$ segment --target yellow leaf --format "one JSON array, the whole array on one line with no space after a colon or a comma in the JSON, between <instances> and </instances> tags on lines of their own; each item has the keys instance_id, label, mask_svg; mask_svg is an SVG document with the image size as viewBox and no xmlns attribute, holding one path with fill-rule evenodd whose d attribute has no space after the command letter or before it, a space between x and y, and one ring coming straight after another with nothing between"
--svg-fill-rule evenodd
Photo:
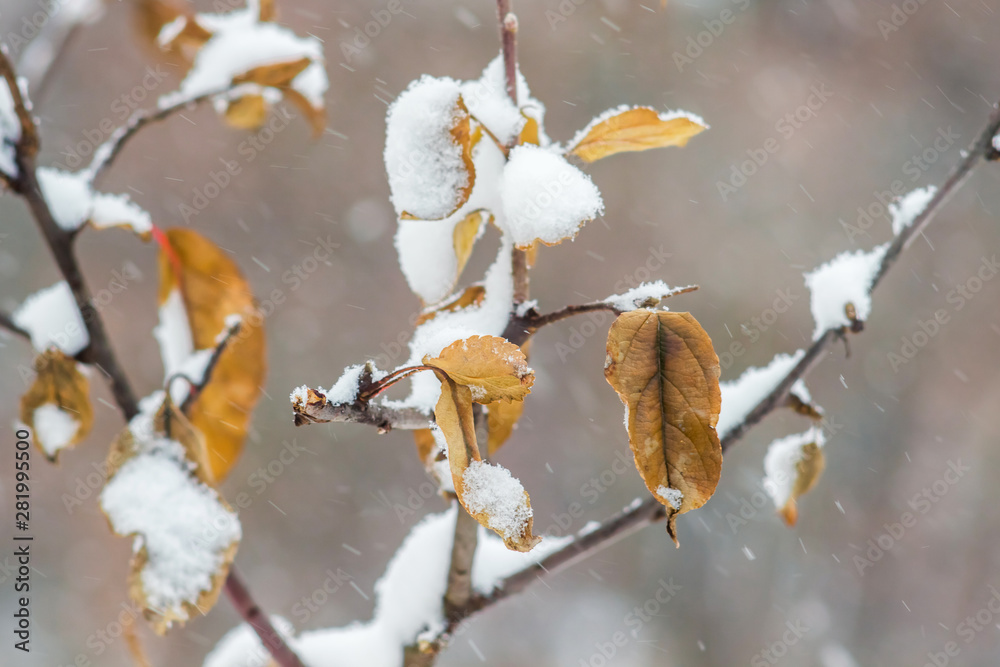
<instances>
[{"instance_id":1,"label":"yellow leaf","mask_svg":"<svg viewBox=\"0 0 1000 667\"><path fill-rule=\"evenodd\" d=\"M265 334L260 317L256 312L249 287L235 263L218 247L196 232L186 229L170 229L161 240L159 304L163 304L175 289L180 291L195 350L214 349L218 337L226 328L226 319L233 314L245 316L239 332L222 352L208 382L188 411L191 422L204 436L213 477L222 480L234 464L241 451L253 409L259 398L266 370Z\"/></svg>"},{"instance_id":2,"label":"yellow leaf","mask_svg":"<svg viewBox=\"0 0 1000 667\"><path fill-rule=\"evenodd\" d=\"M291 61L259 66L251 69L243 74L234 77L232 83L236 85L247 83L253 83L266 87L282 88L289 85L295 77L307 68L313 62L308 58L305 57Z\"/></svg>"},{"instance_id":3,"label":"yellow leaf","mask_svg":"<svg viewBox=\"0 0 1000 667\"><path fill-rule=\"evenodd\" d=\"M198 23L196 16L185 3L172 0L139 0L136 16L140 31L148 42L156 47L176 54L188 60L192 60L199 50L212 36L211 32ZM164 27L177 20L182 21L180 29L174 32L166 43L160 44L159 37Z\"/></svg>"},{"instance_id":4,"label":"yellow leaf","mask_svg":"<svg viewBox=\"0 0 1000 667\"><path fill-rule=\"evenodd\" d=\"M821 447L816 442L805 444L802 449L803 457L796 465L797 476L792 493L787 504L779 511L788 526L794 526L797 521L798 513L796 501L813 488L820 478L825 467L825 456Z\"/></svg>"},{"instance_id":5,"label":"yellow leaf","mask_svg":"<svg viewBox=\"0 0 1000 667\"><path fill-rule=\"evenodd\" d=\"M263 96L255 94L248 94L228 102L224 118L228 124L238 129L251 130L259 128L266 121L269 109L268 105Z\"/></svg>"},{"instance_id":6,"label":"yellow leaf","mask_svg":"<svg viewBox=\"0 0 1000 667\"><path fill-rule=\"evenodd\" d=\"M34 364L37 377L20 400L20 418L32 431L37 445L50 461L56 461L60 450L74 447L88 435L93 423L93 411L89 396L89 383L79 369L76 361L54 347L36 357Z\"/></svg>"},{"instance_id":7,"label":"yellow leaf","mask_svg":"<svg viewBox=\"0 0 1000 667\"><path fill-rule=\"evenodd\" d=\"M524 250L526 258L527 266L528 269L534 268L537 262L538 252L540 245L539 241L534 241L528 248Z\"/></svg>"},{"instance_id":8,"label":"yellow leaf","mask_svg":"<svg viewBox=\"0 0 1000 667\"><path fill-rule=\"evenodd\" d=\"M494 503L483 487L493 488L499 492L512 490L509 485L499 490L492 484L478 485L483 476L497 475L508 484L516 483L503 468L482 462L476 438L471 389L439 374L441 381L441 394L435 409L435 420L442 432L448 445L448 456L454 488L461 504L480 524L495 531L503 540L508 549L522 552L531 550L541 539L532 534L530 499L522 488L518 491L524 497L514 504L507 495L501 503ZM471 480L475 488L469 488L467 483ZM466 476L472 468L472 477Z\"/></svg>"},{"instance_id":9,"label":"yellow leaf","mask_svg":"<svg viewBox=\"0 0 1000 667\"><path fill-rule=\"evenodd\" d=\"M507 402L497 401L487 405L489 433L488 440L488 454L491 458L509 438L517 422L523 413L524 401L517 401Z\"/></svg>"},{"instance_id":10,"label":"yellow leaf","mask_svg":"<svg viewBox=\"0 0 1000 667\"><path fill-rule=\"evenodd\" d=\"M277 12L275 2L275 0L259 0L259 20L262 22L269 22L275 19Z\"/></svg>"},{"instance_id":11,"label":"yellow leaf","mask_svg":"<svg viewBox=\"0 0 1000 667\"><path fill-rule=\"evenodd\" d=\"M525 115L522 111L522 116L524 116L526 121L519 135L518 142L519 145L529 144L540 145L539 130L539 126L538 122L535 118Z\"/></svg>"},{"instance_id":12,"label":"yellow leaf","mask_svg":"<svg viewBox=\"0 0 1000 667\"><path fill-rule=\"evenodd\" d=\"M797 500L813 488L819 479L825 467L825 459L823 448L824 437L821 429L815 427L804 433L792 435L775 441L770 446L764 460L765 477L764 486L774 501L778 512L788 526L795 526L798 516Z\"/></svg>"},{"instance_id":13,"label":"yellow leaf","mask_svg":"<svg viewBox=\"0 0 1000 667\"><path fill-rule=\"evenodd\" d=\"M475 243L483 226L484 212L491 221L493 216L484 210L480 209L469 214L455 225L453 232L453 243L457 261L457 266L455 280L457 282L471 255Z\"/></svg>"},{"instance_id":14,"label":"yellow leaf","mask_svg":"<svg viewBox=\"0 0 1000 667\"><path fill-rule=\"evenodd\" d=\"M722 452L715 429L721 406L719 383L720 365L709 336L689 313L657 312L648 309L625 312L615 320L608 334L605 376L626 406L626 426L637 467L648 489L668 510L668 529L676 543L675 516L702 506L714 492L721 474Z\"/></svg>"},{"instance_id":15,"label":"yellow leaf","mask_svg":"<svg viewBox=\"0 0 1000 667\"><path fill-rule=\"evenodd\" d=\"M683 147L689 139L708 128L685 116L671 117L662 115L654 109L646 107L637 107L618 113L587 128L583 137L566 151L589 163L622 152L642 151L654 148L673 146Z\"/></svg>"},{"instance_id":16,"label":"yellow leaf","mask_svg":"<svg viewBox=\"0 0 1000 667\"><path fill-rule=\"evenodd\" d=\"M534 378L533 372L528 368L525 356L518 346L502 338L493 336L474 336L467 339L456 341L447 347L435 359L427 355L423 360L424 364L444 371L452 381L471 390L471 400L484 404L500 401L522 400L530 391Z\"/></svg>"},{"instance_id":17,"label":"yellow leaf","mask_svg":"<svg viewBox=\"0 0 1000 667\"><path fill-rule=\"evenodd\" d=\"M437 444L431 429L416 429L413 432L419 460L423 463L428 472L432 471L433 467L433 457L437 448Z\"/></svg>"},{"instance_id":18,"label":"yellow leaf","mask_svg":"<svg viewBox=\"0 0 1000 667\"><path fill-rule=\"evenodd\" d=\"M418 318L416 324L418 326L435 318L438 314L446 312L454 312L470 306L481 304L485 297L485 287L480 284L475 284L467 288L460 294L447 301L431 310L423 312Z\"/></svg>"}]
</instances>

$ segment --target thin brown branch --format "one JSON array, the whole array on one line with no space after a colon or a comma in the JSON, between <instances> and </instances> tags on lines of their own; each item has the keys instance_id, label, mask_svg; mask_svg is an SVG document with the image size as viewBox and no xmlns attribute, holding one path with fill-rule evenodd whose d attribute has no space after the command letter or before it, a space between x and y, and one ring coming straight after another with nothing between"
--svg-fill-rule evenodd
<instances>
[{"instance_id":1,"label":"thin brown branch","mask_svg":"<svg viewBox=\"0 0 1000 667\"><path fill-rule=\"evenodd\" d=\"M603 522L595 529L577 537L567 545L549 555L538 563L515 573L502 580L490 595L473 597L464 616L450 618L448 625L434 643L442 644L460 623L470 616L522 591L535 581L581 560L649 524L661 521L665 517L664 509L657 500L651 497ZM982 159L995 157L992 146L992 139L1000 130L1000 108L995 107L986 126L960 163L954 168L935 196L910 227L901 231L890 245L872 285L873 290L915 235L920 233ZM723 451L732 446L752 427L784 403L793 384L807 375L819 362L828 348L836 341L848 334L842 329L832 329L827 331L811 345L803 357L778 385L751 410L741 423L729 431L722 440Z\"/></svg>"},{"instance_id":2,"label":"thin brown branch","mask_svg":"<svg viewBox=\"0 0 1000 667\"><path fill-rule=\"evenodd\" d=\"M29 108L29 104L24 98L18 82L16 73L6 53L0 51L0 75L8 87L14 106L15 113L18 119L20 127L20 135L16 144L16 153L18 157L25 156L32 158L37 154L39 146L38 132ZM16 178L18 174L9 176Z\"/></svg>"},{"instance_id":3,"label":"thin brown branch","mask_svg":"<svg viewBox=\"0 0 1000 667\"><path fill-rule=\"evenodd\" d=\"M197 382L191 382L191 390L181 406L182 413L188 414L192 406L211 379L221 357L233 339L240 331L242 327L241 322L237 322L224 331L205 366L201 380ZM166 384L169 388L171 380L169 378Z\"/></svg>"},{"instance_id":4,"label":"thin brown branch","mask_svg":"<svg viewBox=\"0 0 1000 667\"><path fill-rule=\"evenodd\" d=\"M112 349L102 320L92 301L91 295L73 251L73 233L58 226L42 193L37 179L35 160L39 145L38 133L26 101L21 93L13 67L5 54L0 53L0 73L10 89L16 114L20 121L21 131L16 147L15 160L18 169L13 186L15 191L24 198L50 249L59 269L70 288L79 309L89 337L89 345L77 356L83 361L97 366L109 377L115 399L128 420L138 413L136 397Z\"/></svg>"},{"instance_id":5,"label":"thin brown branch","mask_svg":"<svg viewBox=\"0 0 1000 667\"><path fill-rule=\"evenodd\" d=\"M506 91L515 106L518 107L517 76L517 36L518 24L516 16L512 13L510 0L497 0L497 12L505 76ZM526 302L530 296L530 283L527 251L514 248L512 254L512 273L514 285L514 296L513 300L515 305Z\"/></svg>"},{"instance_id":6,"label":"thin brown branch","mask_svg":"<svg viewBox=\"0 0 1000 667\"><path fill-rule=\"evenodd\" d=\"M263 643L265 647L280 667L304 667L302 662L275 628L268 617L255 602L242 579L233 568L230 572L225 583L225 590L232 604L239 614L254 630Z\"/></svg>"},{"instance_id":7,"label":"thin brown branch","mask_svg":"<svg viewBox=\"0 0 1000 667\"><path fill-rule=\"evenodd\" d=\"M498 23L499 24L504 66L506 89L508 95L516 106L518 105L517 82L517 36L518 24L516 16L512 13L510 0L497 0Z\"/></svg>"},{"instance_id":8,"label":"thin brown branch","mask_svg":"<svg viewBox=\"0 0 1000 667\"><path fill-rule=\"evenodd\" d=\"M301 401L293 405L296 427L313 423L354 423L374 426L384 433L393 429L410 430L429 428L432 423L432 418L416 409L408 408L392 408L376 402L362 401L346 404L338 404L326 400L324 393L310 389L311 400Z\"/></svg>"},{"instance_id":9,"label":"thin brown branch","mask_svg":"<svg viewBox=\"0 0 1000 667\"><path fill-rule=\"evenodd\" d=\"M479 523L464 510L460 508L457 512L449 570L444 600L445 617L462 616L472 596L472 576L473 562L477 545ZM473 405L475 426L477 439L480 444L488 442L489 428L485 413L480 404Z\"/></svg>"},{"instance_id":10,"label":"thin brown branch","mask_svg":"<svg viewBox=\"0 0 1000 667\"><path fill-rule=\"evenodd\" d=\"M96 182L110 166L129 140L133 137L145 126L165 119L175 113L185 109L191 108L218 95L227 93L232 88L225 88L208 93L161 108L137 111L131 115L125 124L115 129L106 141L95 150L94 156L90 164L86 169L91 182Z\"/></svg>"}]
</instances>

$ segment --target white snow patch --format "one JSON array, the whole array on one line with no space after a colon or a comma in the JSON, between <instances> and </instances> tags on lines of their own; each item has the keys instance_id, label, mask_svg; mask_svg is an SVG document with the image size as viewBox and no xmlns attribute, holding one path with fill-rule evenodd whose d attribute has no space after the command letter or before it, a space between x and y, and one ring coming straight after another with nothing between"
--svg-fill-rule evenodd
<instances>
[{"instance_id":1,"label":"white snow patch","mask_svg":"<svg viewBox=\"0 0 1000 667\"><path fill-rule=\"evenodd\" d=\"M889 205L889 211L892 218L892 230L894 235L898 235L905 229L911 225L918 215L922 213L936 193L936 186L926 186L928 187L913 190L899 200Z\"/></svg>"},{"instance_id":2,"label":"white snow patch","mask_svg":"<svg viewBox=\"0 0 1000 667\"><path fill-rule=\"evenodd\" d=\"M825 438L821 428L814 427L803 433L795 434L773 441L769 447L764 459L765 476L763 486L779 509L785 506L790 498L798 475L797 465L804 457L803 446L814 442L821 447L825 444Z\"/></svg>"},{"instance_id":3,"label":"white snow patch","mask_svg":"<svg viewBox=\"0 0 1000 667\"><path fill-rule=\"evenodd\" d=\"M304 406L308 399L308 393L309 387L306 385L301 385L290 392L289 398L292 405L295 406Z\"/></svg>"},{"instance_id":4,"label":"white snow patch","mask_svg":"<svg viewBox=\"0 0 1000 667\"><path fill-rule=\"evenodd\" d=\"M484 282L485 294L482 303L452 312L443 312L416 328L409 344L411 356L399 368L421 364L424 355L436 356L446 347L455 341L478 335L500 336L504 330L512 309L513 295L513 283L511 273L511 258L512 248L508 241L502 241L497 257L487 272ZM383 401L387 405L399 408L415 408L427 414L431 414L440 394L440 382L432 372L420 372L411 377L412 389L409 397L401 401Z\"/></svg>"},{"instance_id":5,"label":"white snow patch","mask_svg":"<svg viewBox=\"0 0 1000 667\"><path fill-rule=\"evenodd\" d=\"M128 195L95 192L91 185L89 171L69 172L43 166L37 170L40 188L58 225L68 231L76 230L89 221L96 229L119 225L129 226L137 233L144 234L152 230L151 216L132 201Z\"/></svg>"},{"instance_id":6,"label":"white snow patch","mask_svg":"<svg viewBox=\"0 0 1000 667\"><path fill-rule=\"evenodd\" d=\"M141 443L137 454L126 461L107 483L100 497L101 505L116 533L123 535L135 534L134 550L145 547L149 559L139 575L149 603L154 608L172 611L185 619L184 602L195 604L203 591L211 590L213 575L224 565L224 552L241 538L241 528L236 514L221 504L218 493L191 475L191 463L185 459L182 446L175 441L158 438Z\"/></svg>"},{"instance_id":7,"label":"white snow patch","mask_svg":"<svg viewBox=\"0 0 1000 667\"><path fill-rule=\"evenodd\" d=\"M160 109L186 102L203 95L223 91L231 85L234 78L255 68L296 61L305 58L312 62L291 81L291 88L300 93L315 107L323 107L323 97L328 87L328 81L324 67L322 43L315 37L300 37L287 28L270 22L259 23L247 12L241 11L214 15L200 14L196 17L200 24L214 32L213 36L201 47L190 70L177 91L161 96L158 102ZM169 41L170 32L163 32L159 39Z\"/></svg>"},{"instance_id":8,"label":"white snow patch","mask_svg":"<svg viewBox=\"0 0 1000 667\"><path fill-rule=\"evenodd\" d=\"M413 528L389 563L384 574L375 585L375 614L370 621L353 623L343 627L309 631L289 641L308 667L398 667L402 664L404 647L424 634L438 632L444 625L442 601L446 588L457 511L461 511L454 502L450 509L442 513L427 516ZM567 543L570 538L547 538L529 553L510 552L494 534L480 527L472 577L474 588L481 593L489 593L506 577L534 564ZM252 631L230 631L204 663L204 667L266 667L269 657L261 654L259 642Z\"/></svg>"},{"instance_id":9,"label":"white snow patch","mask_svg":"<svg viewBox=\"0 0 1000 667\"><path fill-rule=\"evenodd\" d=\"M169 294L159 309L159 321L153 330L153 334L159 344L164 367L164 375L168 378L178 373L184 365L186 359L194 353L194 344L186 309L181 291L175 287Z\"/></svg>"},{"instance_id":10,"label":"white snow patch","mask_svg":"<svg viewBox=\"0 0 1000 667\"><path fill-rule=\"evenodd\" d=\"M883 244L869 251L844 252L811 272L804 275L805 283L811 294L810 308L815 322L814 340L818 339L828 330L851 325L845 310L848 303L853 304L857 318L862 321L867 321L871 311L870 289L889 245Z\"/></svg>"},{"instance_id":11,"label":"white snow patch","mask_svg":"<svg viewBox=\"0 0 1000 667\"><path fill-rule=\"evenodd\" d=\"M778 385L805 354L804 350L798 350L793 355L777 354L766 367L749 367L734 381L720 383L721 397L721 411L717 426L717 431L720 438L724 438L732 428L739 424L754 407Z\"/></svg>"},{"instance_id":12,"label":"white snow patch","mask_svg":"<svg viewBox=\"0 0 1000 667\"><path fill-rule=\"evenodd\" d=\"M689 289L691 286L679 288L671 288L663 280L647 283L643 283L621 294L608 297L603 302L608 304L620 311L628 311L640 308L648 301L653 300L659 301L679 292Z\"/></svg>"},{"instance_id":13,"label":"white snow patch","mask_svg":"<svg viewBox=\"0 0 1000 667\"><path fill-rule=\"evenodd\" d=\"M661 485L656 490L657 495L666 500L676 510L680 510L683 499L683 494L680 490Z\"/></svg>"},{"instance_id":14,"label":"white snow patch","mask_svg":"<svg viewBox=\"0 0 1000 667\"><path fill-rule=\"evenodd\" d=\"M343 373L336 383L328 389L323 391L328 401L334 404L347 404L352 403L356 400L358 393L360 380L365 368L365 364L357 364L346 367Z\"/></svg>"},{"instance_id":15,"label":"white snow patch","mask_svg":"<svg viewBox=\"0 0 1000 667\"><path fill-rule=\"evenodd\" d=\"M13 322L29 333L34 348L41 353L54 344L68 356L74 356L89 345L89 336L71 290L67 282L61 281L30 296L12 315Z\"/></svg>"},{"instance_id":16,"label":"white snow patch","mask_svg":"<svg viewBox=\"0 0 1000 667\"><path fill-rule=\"evenodd\" d=\"M36 438L48 457L52 458L72 441L80 428L80 424L75 415L52 403L46 403L36 408L33 414L33 422Z\"/></svg>"},{"instance_id":17,"label":"white snow patch","mask_svg":"<svg viewBox=\"0 0 1000 667\"><path fill-rule=\"evenodd\" d=\"M487 514L489 527L506 539L514 539L524 533L528 521L533 515L522 484L501 466L481 461L472 461L463 475L464 493L463 497L464 503L471 514Z\"/></svg>"},{"instance_id":18,"label":"white snow patch","mask_svg":"<svg viewBox=\"0 0 1000 667\"><path fill-rule=\"evenodd\" d=\"M461 146L452 139L450 132L460 119L458 101L461 91L459 82L449 78L437 78L426 75L413 83L388 107L386 141L384 156L393 205L398 216L405 212L422 219L440 219L452 214L459 204L463 190L468 186L470 177L463 159Z\"/></svg>"},{"instance_id":19,"label":"white snow patch","mask_svg":"<svg viewBox=\"0 0 1000 667\"><path fill-rule=\"evenodd\" d=\"M564 158L546 149L530 145L517 146L511 151L500 186L504 217L499 223L517 247L525 247L538 240L544 243L555 244L574 236L584 223L603 213L604 207L600 192L588 176L572 165Z\"/></svg>"}]
</instances>

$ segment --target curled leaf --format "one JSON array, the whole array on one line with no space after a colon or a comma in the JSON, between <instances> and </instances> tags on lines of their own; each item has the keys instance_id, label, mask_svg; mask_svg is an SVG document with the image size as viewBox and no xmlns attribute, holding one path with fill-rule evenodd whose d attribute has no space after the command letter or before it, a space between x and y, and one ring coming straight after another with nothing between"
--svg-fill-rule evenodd
<instances>
[{"instance_id":1,"label":"curled leaf","mask_svg":"<svg viewBox=\"0 0 1000 667\"><path fill-rule=\"evenodd\" d=\"M290 85L294 79L312 63L311 59L303 57L299 59L254 67L242 74L233 77L233 85L248 83L252 83L267 87L282 88Z\"/></svg>"},{"instance_id":2,"label":"curled leaf","mask_svg":"<svg viewBox=\"0 0 1000 667\"><path fill-rule=\"evenodd\" d=\"M465 289L463 292L435 307L422 313L418 318L416 322L417 326L433 319L440 313L450 312L454 312L470 306L481 304L485 297L485 287L481 284L474 284Z\"/></svg>"},{"instance_id":3,"label":"curled leaf","mask_svg":"<svg viewBox=\"0 0 1000 667\"><path fill-rule=\"evenodd\" d=\"M254 94L249 94L229 101L224 116L227 123L236 128L250 130L260 127L266 120L269 110L267 102L262 95Z\"/></svg>"},{"instance_id":4,"label":"curled leaf","mask_svg":"<svg viewBox=\"0 0 1000 667\"><path fill-rule=\"evenodd\" d=\"M820 478L825 467L825 458L823 450L824 436L820 428L815 427L802 434L796 434L774 441L769 447L764 460L765 477L763 486L775 503L779 514L788 526L795 526L798 516L797 500L813 488Z\"/></svg>"},{"instance_id":5,"label":"curled leaf","mask_svg":"<svg viewBox=\"0 0 1000 667\"><path fill-rule=\"evenodd\" d=\"M141 412L123 431L113 445L108 463L109 479L101 495L101 506L113 530L121 536L137 536L129 573L129 593L158 634L163 634L175 623L184 623L196 614L206 613L217 601L241 537L241 528L235 513L204 476L207 470L197 429L173 406L168 396L153 416Z\"/></svg>"},{"instance_id":6,"label":"curled leaf","mask_svg":"<svg viewBox=\"0 0 1000 667\"><path fill-rule=\"evenodd\" d=\"M497 401L487 405L489 433L488 438L488 454L491 458L510 437L524 410L524 401L513 401L509 402Z\"/></svg>"},{"instance_id":7,"label":"curled leaf","mask_svg":"<svg viewBox=\"0 0 1000 667\"><path fill-rule=\"evenodd\" d=\"M424 364L444 371L452 381L471 390L471 400L484 404L500 401L522 400L530 391L534 378L533 372L528 368L524 354L518 346L502 338L493 336L474 336L467 339L457 341L448 346L436 358L424 357Z\"/></svg>"},{"instance_id":8,"label":"curled leaf","mask_svg":"<svg viewBox=\"0 0 1000 667\"><path fill-rule=\"evenodd\" d=\"M470 257L475 243L484 225L484 220L492 220L493 216L487 211L480 209L470 213L455 225L453 232L453 240L457 263L455 280L457 281Z\"/></svg>"},{"instance_id":9,"label":"curled leaf","mask_svg":"<svg viewBox=\"0 0 1000 667\"><path fill-rule=\"evenodd\" d=\"M575 156L588 163L622 152L632 152L670 146L684 147L690 138L708 128L700 118L684 112L661 113L649 107L621 108L610 110L595 119L574 138L566 152Z\"/></svg>"},{"instance_id":10,"label":"curled leaf","mask_svg":"<svg viewBox=\"0 0 1000 667\"><path fill-rule=\"evenodd\" d=\"M188 229L171 229L161 236L159 301L161 321L156 333L161 345L167 377L182 375L196 383L206 379L198 376L205 368L198 360L214 349L221 334L228 329L227 321L234 316L244 317L242 327L221 353L207 382L191 405L186 407L191 422L204 435L214 479L224 479L241 452L253 409L259 398L266 370L265 336L262 319L257 313L249 286L236 265L220 248L198 233ZM184 397L179 395L176 402L183 403Z\"/></svg>"},{"instance_id":11,"label":"curled leaf","mask_svg":"<svg viewBox=\"0 0 1000 667\"><path fill-rule=\"evenodd\" d=\"M89 396L89 383L80 370L76 361L54 347L37 356L34 363L36 378L22 398L20 404L20 419L33 431L36 443L49 460L56 461L60 450L73 447L85 438L90 431L93 423L93 410Z\"/></svg>"},{"instance_id":12,"label":"curled leaf","mask_svg":"<svg viewBox=\"0 0 1000 667\"><path fill-rule=\"evenodd\" d=\"M619 315L608 334L605 376L626 407L626 427L637 467L648 489L668 510L668 530L676 543L675 516L703 505L714 492L721 475L722 453L716 430L721 404L719 384L720 365L708 334L689 313L658 312L649 310L636 310Z\"/></svg>"}]
</instances>

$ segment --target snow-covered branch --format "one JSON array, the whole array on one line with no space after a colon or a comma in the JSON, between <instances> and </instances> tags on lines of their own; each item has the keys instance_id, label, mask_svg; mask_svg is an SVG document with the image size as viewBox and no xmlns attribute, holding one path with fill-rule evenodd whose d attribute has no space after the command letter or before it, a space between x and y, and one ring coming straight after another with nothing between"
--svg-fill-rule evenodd
<instances>
[{"instance_id":1,"label":"snow-covered branch","mask_svg":"<svg viewBox=\"0 0 1000 667\"><path fill-rule=\"evenodd\" d=\"M665 507L652 497L636 503L590 530L585 531L536 562L497 581L492 593L473 596L463 612L449 617L447 625L428 645L436 646L447 640L451 632L470 616L522 591L533 583L599 551L647 525L661 522L665 516ZM984 159L996 159L991 140L1000 130L1000 109L994 109L986 126L961 162L954 168L945 182L921 212L915 216L910 224L901 226L883 257L871 289L878 283L915 235L920 233L975 167ZM795 363L739 421L720 434L723 451L728 449L765 417L785 404L794 387L806 377L833 344L848 335L849 327L826 329L803 354L788 359ZM588 304L595 309L599 304Z\"/></svg>"},{"instance_id":2,"label":"snow-covered branch","mask_svg":"<svg viewBox=\"0 0 1000 667\"><path fill-rule=\"evenodd\" d=\"M172 104L154 109L136 111L128 119L125 124L117 128L102 145L95 150L93 159L85 171L87 178L92 182L96 182L109 167L128 141L132 138L143 128L152 123L164 120L176 113L199 105L231 90L232 86L200 95L190 99L181 99Z\"/></svg>"}]
</instances>

